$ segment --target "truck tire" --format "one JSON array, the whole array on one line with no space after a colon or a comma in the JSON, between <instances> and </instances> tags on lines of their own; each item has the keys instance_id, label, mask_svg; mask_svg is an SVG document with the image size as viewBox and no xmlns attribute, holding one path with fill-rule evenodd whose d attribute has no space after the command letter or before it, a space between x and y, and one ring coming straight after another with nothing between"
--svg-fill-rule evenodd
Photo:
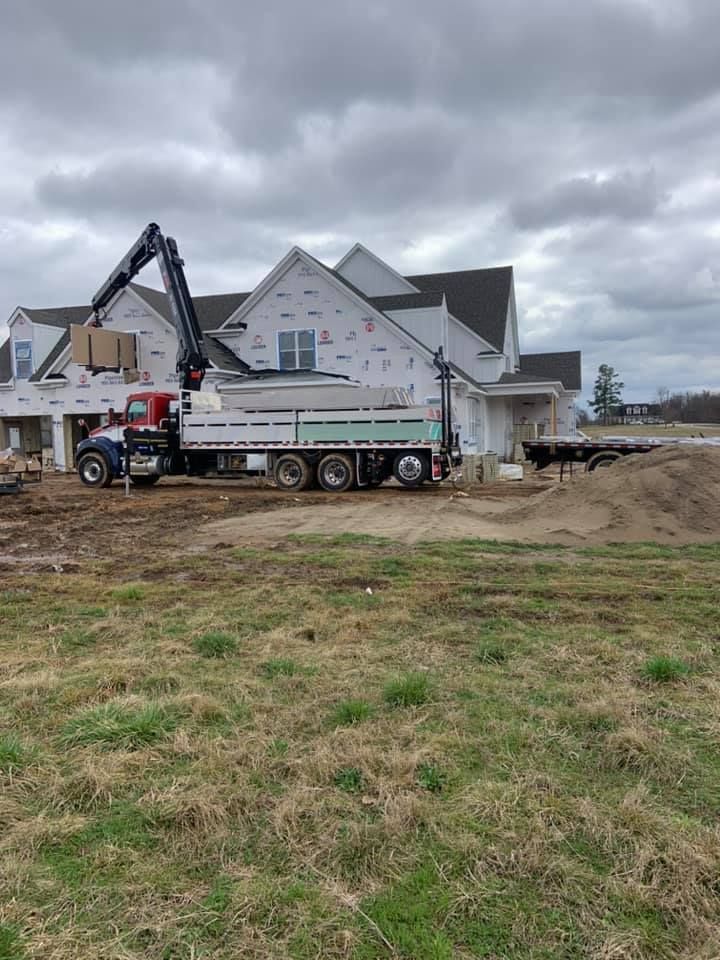
<instances>
[{"instance_id":1,"label":"truck tire","mask_svg":"<svg viewBox=\"0 0 720 960\"><path fill-rule=\"evenodd\" d=\"M151 486L158 482L160 478L158 474L153 475L149 475L137 475L135 476L131 475L131 481L134 486Z\"/></svg>"},{"instance_id":2,"label":"truck tire","mask_svg":"<svg viewBox=\"0 0 720 960\"><path fill-rule=\"evenodd\" d=\"M393 466L393 476L402 484L409 487L419 486L426 480L429 474L429 466L427 458L423 455L415 452L398 453L395 458Z\"/></svg>"},{"instance_id":3,"label":"truck tire","mask_svg":"<svg viewBox=\"0 0 720 960\"><path fill-rule=\"evenodd\" d=\"M329 454L322 459L318 467L318 481L321 487L328 492L342 493L346 491L352 487L355 481L355 466L351 457L344 454Z\"/></svg>"},{"instance_id":4,"label":"truck tire","mask_svg":"<svg viewBox=\"0 0 720 960\"><path fill-rule=\"evenodd\" d=\"M619 451L608 450L595 453L586 463L586 472L592 472L597 469L610 467L615 461L619 459L622 455Z\"/></svg>"},{"instance_id":5,"label":"truck tire","mask_svg":"<svg viewBox=\"0 0 720 960\"><path fill-rule=\"evenodd\" d=\"M100 451L92 451L82 455L78 463L78 473L81 480L84 484L93 487L107 487L112 483L113 477L110 467L106 458Z\"/></svg>"},{"instance_id":6,"label":"truck tire","mask_svg":"<svg viewBox=\"0 0 720 960\"><path fill-rule=\"evenodd\" d=\"M278 458L274 470L274 476L278 488L288 491L298 491L306 489L312 484L313 478L312 468L305 458L297 454L285 454Z\"/></svg>"}]
</instances>

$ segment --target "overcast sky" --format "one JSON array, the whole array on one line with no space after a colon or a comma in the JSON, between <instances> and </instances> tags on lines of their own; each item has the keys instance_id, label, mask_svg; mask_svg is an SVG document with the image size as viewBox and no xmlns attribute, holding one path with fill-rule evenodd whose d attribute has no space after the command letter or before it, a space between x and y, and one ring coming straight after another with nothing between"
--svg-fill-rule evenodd
<instances>
[{"instance_id":1,"label":"overcast sky","mask_svg":"<svg viewBox=\"0 0 720 960\"><path fill-rule=\"evenodd\" d=\"M0 325L17 304L35 307L84 304L150 219L179 241L193 294L251 289L294 243L332 264L358 239L404 274L514 264L522 350L583 349L586 394L600 362L613 364L626 382L625 399L652 398L661 384L672 389L720 388L720 1L710 0L506 0L500 5L482 0L330 0L304 4L291 0L125 0L5 0L0 11ZM160 286L158 270L149 267L138 280Z\"/></svg>"}]
</instances>

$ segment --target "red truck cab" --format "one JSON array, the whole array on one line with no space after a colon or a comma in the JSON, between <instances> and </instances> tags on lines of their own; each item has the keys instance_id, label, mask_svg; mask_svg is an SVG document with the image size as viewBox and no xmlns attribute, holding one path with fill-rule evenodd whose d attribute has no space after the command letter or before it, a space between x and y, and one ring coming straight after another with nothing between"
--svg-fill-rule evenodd
<instances>
[{"instance_id":1,"label":"red truck cab","mask_svg":"<svg viewBox=\"0 0 720 960\"><path fill-rule=\"evenodd\" d=\"M110 427L123 428L129 425L135 429L147 428L154 429L163 429L167 424L163 421L168 421L170 416L170 404L178 399L177 394L168 392L142 392L129 395L127 399L125 410L119 414L111 408L108 412L108 424L91 431L90 436L100 435Z\"/></svg>"}]
</instances>

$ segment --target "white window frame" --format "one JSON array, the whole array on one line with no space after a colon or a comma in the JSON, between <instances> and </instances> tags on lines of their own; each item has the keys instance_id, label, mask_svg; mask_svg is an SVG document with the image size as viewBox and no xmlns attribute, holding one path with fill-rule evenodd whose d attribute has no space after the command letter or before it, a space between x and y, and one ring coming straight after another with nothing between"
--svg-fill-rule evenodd
<instances>
[{"instance_id":1,"label":"white window frame","mask_svg":"<svg viewBox=\"0 0 720 960\"><path fill-rule=\"evenodd\" d=\"M15 374L15 378L18 380L28 380L34 374L33 351L33 343L32 339L17 339L13 341L13 358ZM30 350L30 355L29 360L19 361L22 363L30 363L30 373L26 376L20 376L18 369L17 348L20 346L29 346Z\"/></svg>"},{"instance_id":2,"label":"white window frame","mask_svg":"<svg viewBox=\"0 0 720 960\"><path fill-rule=\"evenodd\" d=\"M317 328L307 327L278 330L276 333L276 342L278 370L282 371L286 371L306 369L316 369L318 360L318 356L317 351L318 347ZM297 334L309 332L313 334L313 345L314 361L311 368L297 366L282 368L281 363L280 336L284 334L295 333L295 359L297 364L299 357L300 349L298 345L298 339Z\"/></svg>"}]
</instances>

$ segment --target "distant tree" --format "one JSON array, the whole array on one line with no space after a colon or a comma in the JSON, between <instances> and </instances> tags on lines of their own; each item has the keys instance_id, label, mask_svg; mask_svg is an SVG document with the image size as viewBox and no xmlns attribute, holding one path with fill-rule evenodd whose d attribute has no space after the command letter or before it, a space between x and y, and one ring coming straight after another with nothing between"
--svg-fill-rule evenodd
<instances>
[{"instance_id":1,"label":"distant tree","mask_svg":"<svg viewBox=\"0 0 720 960\"><path fill-rule=\"evenodd\" d=\"M621 392L624 387L613 367L606 364L601 364L598 369L598 374L594 386L594 399L588 405L593 409L598 419L607 425L613 412L622 402Z\"/></svg>"},{"instance_id":2,"label":"distant tree","mask_svg":"<svg viewBox=\"0 0 720 960\"><path fill-rule=\"evenodd\" d=\"M590 417L587 411L583 409L578 407L576 410L576 424L581 427L587 425L590 421Z\"/></svg>"},{"instance_id":3,"label":"distant tree","mask_svg":"<svg viewBox=\"0 0 720 960\"><path fill-rule=\"evenodd\" d=\"M659 386L656 391L657 402L659 406L662 417L667 421L669 418L669 409L671 396L670 391L666 386Z\"/></svg>"}]
</instances>

